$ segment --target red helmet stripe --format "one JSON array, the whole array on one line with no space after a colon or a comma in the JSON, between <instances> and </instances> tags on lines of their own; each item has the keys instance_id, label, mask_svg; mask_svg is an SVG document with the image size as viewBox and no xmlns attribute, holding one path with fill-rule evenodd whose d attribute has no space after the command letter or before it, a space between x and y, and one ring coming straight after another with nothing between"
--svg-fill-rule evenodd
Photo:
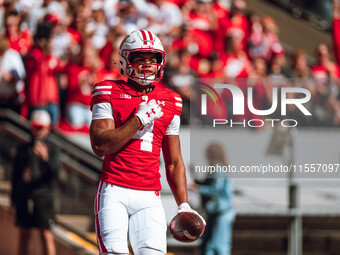
<instances>
[{"instance_id":1,"label":"red helmet stripe","mask_svg":"<svg viewBox=\"0 0 340 255\"><path fill-rule=\"evenodd\" d=\"M144 30L141 30L142 35L143 39L143 44L147 44L147 38L146 34Z\"/></svg>"},{"instance_id":2,"label":"red helmet stripe","mask_svg":"<svg viewBox=\"0 0 340 255\"><path fill-rule=\"evenodd\" d=\"M154 40L151 32L149 31L147 31L149 35L150 41L153 41Z\"/></svg>"}]
</instances>

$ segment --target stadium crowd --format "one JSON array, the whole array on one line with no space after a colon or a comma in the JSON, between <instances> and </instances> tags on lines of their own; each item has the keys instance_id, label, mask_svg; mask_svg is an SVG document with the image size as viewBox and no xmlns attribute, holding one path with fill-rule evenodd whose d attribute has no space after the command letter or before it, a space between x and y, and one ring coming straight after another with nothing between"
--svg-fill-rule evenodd
<instances>
[{"instance_id":1,"label":"stadium crowd","mask_svg":"<svg viewBox=\"0 0 340 255\"><path fill-rule=\"evenodd\" d=\"M156 85L168 87L178 92L183 100L182 124L189 124L190 87L195 78L257 78L238 83L245 92L247 87L252 86L256 95L254 102L255 109L267 109L271 102L271 87L290 86L304 87L311 91L312 98L308 106L314 117L305 119L301 116L303 125L316 126L340 126L340 120L340 69L340 7L338 2L334 0L333 13L333 31L335 63L331 59L331 49L325 44L321 44L316 48L315 63L308 63L306 51L298 48L292 56L287 56L283 47L278 38L279 28L272 17L247 13L246 0L42 0L0 0L0 91L0 106L11 108L28 118L35 109L46 109L51 115L54 126L66 130L87 131L91 118L89 107L91 89L95 83L105 79L122 79L118 65L118 47L125 35L137 29L147 29L157 34L163 43L167 56L164 79ZM221 117L230 117L230 95L221 93L226 105ZM289 115L299 115L299 111L291 107ZM247 112L243 118L260 118ZM305 78L303 82L295 82L291 78Z\"/></svg>"}]
</instances>

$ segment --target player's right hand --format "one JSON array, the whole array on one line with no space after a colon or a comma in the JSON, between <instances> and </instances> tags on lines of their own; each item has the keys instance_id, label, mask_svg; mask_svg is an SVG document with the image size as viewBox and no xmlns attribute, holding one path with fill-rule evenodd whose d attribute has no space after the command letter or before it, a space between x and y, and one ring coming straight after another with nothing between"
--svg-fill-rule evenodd
<instances>
[{"instance_id":1,"label":"player's right hand","mask_svg":"<svg viewBox=\"0 0 340 255\"><path fill-rule=\"evenodd\" d=\"M137 112L135 115L139 118L143 126L144 126L159 118L163 116L163 113L161 108L159 104L156 103L155 99L152 99L147 103L144 101L140 104Z\"/></svg>"}]
</instances>

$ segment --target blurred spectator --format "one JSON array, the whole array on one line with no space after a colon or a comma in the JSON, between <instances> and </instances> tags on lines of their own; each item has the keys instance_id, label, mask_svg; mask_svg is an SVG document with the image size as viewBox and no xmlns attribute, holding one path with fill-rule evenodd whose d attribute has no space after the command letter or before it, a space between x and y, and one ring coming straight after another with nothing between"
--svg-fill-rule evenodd
<instances>
[{"instance_id":1,"label":"blurred spectator","mask_svg":"<svg viewBox=\"0 0 340 255\"><path fill-rule=\"evenodd\" d=\"M338 65L340 65L340 1L338 0L333 0L333 6L332 4L333 12L333 26L332 30L334 49L335 58L336 60Z\"/></svg>"},{"instance_id":2,"label":"blurred spectator","mask_svg":"<svg viewBox=\"0 0 340 255\"><path fill-rule=\"evenodd\" d=\"M242 50L245 51L247 50L247 44L249 36L250 26L249 22L247 18L243 13L246 8L247 5L245 0L233 0L232 4L230 9L229 18L231 21L231 25L228 29L228 30L233 29L238 29L243 32L239 34L240 38L242 47Z\"/></svg>"},{"instance_id":3,"label":"blurred spectator","mask_svg":"<svg viewBox=\"0 0 340 255\"><path fill-rule=\"evenodd\" d=\"M246 52L244 52L242 44L243 36L243 32L239 29L228 30L226 45L226 49L225 53L221 57L223 64L224 75L229 78L247 78L250 70L251 65L248 59Z\"/></svg>"},{"instance_id":4,"label":"blurred spectator","mask_svg":"<svg viewBox=\"0 0 340 255\"><path fill-rule=\"evenodd\" d=\"M212 13L216 16L217 20L217 27L214 32L213 39L214 37L214 49L220 56L225 49L226 36L227 30L231 25L231 21L229 17L229 10L224 5L225 1L219 0L213 0Z\"/></svg>"},{"instance_id":5,"label":"blurred spectator","mask_svg":"<svg viewBox=\"0 0 340 255\"><path fill-rule=\"evenodd\" d=\"M106 21L106 17L103 8L104 7L103 2L99 0L96 0L92 2L92 19L87 23L86 28L86 34L92 38L91 42L93 46L97 49L100 49L105 45L106 41L106 37L109 33L109 29Z\"/></svg>"},{"instance_id":6,"label":"blurred spectator","mask_svg":"<svg viewBox=\"0 0 340 255\"><path fill-rule=\"evenodd\" d=\"M103 10L104 10L108 26L110 27L114 27L119 23L119 19L117 16L119 1L120 0L104 0L103 3Z\"/></svg>"},{"instance_id":7,"label":"blurred spectator","mask_svg":"<svg viewBox=\"0 0 340 255\"><path fill-rule=\"evenodd\" d=\"M36 109L45 109L51 114L53 126L59 122L59 104L60 100L59 95L59 89L55 74L64 70L64 64L56 57L51 54L51 25L48 23L40 23L38 26L37 32L34 37L34 45L28 56L26 68L27 68L27 83L26 96L28 107L28 117Z\"/></svg>"},{"instance_id":8,"label":"blurred spectator","mask_svg":"<svg viewBox=\"0 0 340 255\"><path fill-rule=\"evenodd\" d=\"M292 57L292 68L293 66L292 74L292 78L306 78L311 79L313 76L311 70L311 69L308 64L307 55L307 54L304 50L300 49L298 50L296 50Z\"/></svg>"},{"instance_id":9,"label":"blurred spectator","mask_svg":"<svg viewBox=\"0 0 340 255\"><path fill-rule=\"evenodd\" d=\"M148 27L147 29L156 34L167 34L173 32L174 29L181 26L183 22L181 10L180 11L179 7L169 1L165 0L156 0L148 5L147 18L148 16Z\"/></svg>"},{"instance_id":10,"label":"blurred spectator","mask_svg":"<svg viewBox=\"0 0 340 255\"><path fill-rule=\"evenodd\" d=\"M90 106L91 92L92 88L97 81L96 71L97 71L99 59L98 54L91 44L84 47L80 56L81 59L78 62L74 61L69 64L66 71L68 80L68 84L66 100L66 116L68 121L74 129L79 129L85 126L89 127L91 120L92 115L90 109L89 104Z\"/></svg>"},{"instance_id":11,"label":"blurred spectator","mask_svg":"<svg viewBox=\"0 0 340 255\"><path fill-rule=\"evenodd\" d=\"M268 109L271 107L272 99L272 87L268 79L267 70L267 66L266 61L262 58L258 57L253 60L252 66L253 67L249 75L249 79L247 79L247 86L252 88L252 105L256 110L264 109ZM264 116L257 115L249 111L247 106L247 114L246 119L262 119ZM247 93L248 95L248 90Z\"/></svg>"},{"instance_id":12,"label":"blurred spectator","mask_svg":"<svg viewBox=\"0 0 340 255\"><path fill-rule=\"evenodd\" d=\"M32 45L32 37L30 31L27 29L21 30L20 26L22 17L19 13L15 11L10 11L7 15L5 23L6 27L6 35L9 41L10 47L11 48L17 51L24 57L27 55Z\"/></svg>"},{"instance_id":13,"label":"blurred spectator","mask_svg":"<svg viewBox=\"0 0 340 255\"><path fill-rule=\"evenodd\" d=\"M249 78L253 79L252 80L256 79L260 79L267 78L268 77L267 72L267 64L264 58L258 57L252 61L252 68L249 74Z\"/></svg>"},{"instance_id":14,"label":"blurred spectator","mask_svg":"<svg viewBox=\"0 0 340 255\"><path fill-rule=\"evenodd\" d=\"M66 15L66 10L64 6L59 1L55 0L34 0L32 3L25 6L29 10L28 15L28 22L29 28L32 34L36 34L38 25L39 23L43 22L44 19L46 15L51 14L55 15L56 16L58 20L64 20ZM25 1L28 2L30 1Z\"/></svg>"},{"instance_id":15,"label":"blurred spectator","mask_svg":"<svg viewBox=\"0 0 340 255\"><path fill-rule=\"evenodd\" d=\"M16 4L13 6L13 10L17 11L17 12L22 14L25 18L27 18L26 16L31 14L33 10L34 10L41 7L43 3L43 0L29 0L31 1L23 0L18 0L14 1L11 1ZM27 20L24 20L25 23L27 23ZM26 24L27 26L29 25L27 24Z\"/></svg>"},{"instance_id":16,"label":"blurred spectator","mask_svg":"<svg viewBox=\"0 0 340 255\"><path fill-rule=\"evenodd\" d=\"M205 1L201 0L192 0L187 2L183 8L183 13L185 21L188 25L189 32L193 41L197 43L198 48L195 54L198 59L204 58L208 58L214 50L214 40L213 36L218 24L217 22L217 18L212 11L212 1L210 0Z\"/></svg>"},{"instance_id":17,"label":"blurred spectator","mask_svg":"<svg viewBox=\"0 0 340 255\"><path fill-rule=\"evenodd\" d=\"M271 48L272 53L270 54L272 55L271 60L269 66L268 73L273 86L278 87L286 86L288 83L289 72L286 68L286 59L285 52L283 46L279 43L274 43Z\"/></svg>"},{"instance_id":18,"label":"blurred spectator","mask_svg":"<svg viewBox=\"0 0 340 255\"><path fill-rule=\"evenodd\" d=\"M118 51L117 47L113 44L115 43L114 38L115 34L110 33L107 39L107 41L105 45L99 52L98 64L96 74L96 82L101 82L99 81L105 80L124 79L124 76L121 75L120 68L117 64L119 60Z\"/></svg>"},{"instance_id":19,"label":"blurred spectator","mask_svg":"<svg viewBox=\"0 0 340 255\"><path fill-rule=\"evenodd\" d=\"M314 117L315 115L315 109L317 108L318 100L316 90L316 85L311 72L311 68L309 67L307 59L307 55L305 51L301 49L297 49L292 56L292 74L291 85L294 87L298 87L307 89L311 94L311 100L303 104ZM301 126L309 126L313 124L314 119L306 116L295 106L295 105L291 104L287 106L288 114L290 118L296 119ZM304 96L298 93L292 95L290 92L290 96L294 98L302 97Z\"/></svg>"},{"instance_id":20,"label":"blurred spectator","mask_svg":"<svg viewBox=\"0 0 340 255\"><path fill-rule=\"evenodd\" d=\"M135 18L131 19L136 21L134 25L133 22L128 22L131 26L127 26L127 30L124 32L128 34L127 31L131 31L139 29L136 27L143 28L147 25L147 18L143 15L149 11L149 4L144 0L103 0L103 9L105 13L108 25L113 28L119 25L124 23L124 18L126 14L136 13ZM131 18L134 15L127 15ZM136 17L140 17L136 19ZM135 27L135 29L131 28ZM120 15L123 14L123 16ZM141 27L138 26L141 25Z\"/></svg>"},{"instance_id":21,"label":"blurred spectator","mask_svg":"<svg viewBox=\"0 0 340 255\"><path fill-rule=\"evenodd\" d=\"M69 15L73 15L73 19L69 22L72 23L67 27L68 32L72 34L73 40L74 40L79 43L84 35L86 30L85 30L88 19L87 15L87 11L85 7L83 6L77 6L74 10L73 8L72 10L70 6L70 14L66 14Z\"/></svg>"},{"instance_id":22,"label":"blurred spectator","mask_svg":"<svg viewBox=\"0 0 340 255\"><path fill-rule=\"evenodd\" d=\"M250 34L249 38L248 47L250 57L253 59L260 57L264 59L265 59L268 63L271 57L271 47L270 43L263 30L264 30L261 20L261 18L257 15L252 14L250 18L251 26Z\"/></svg>"},{"instance_id":23,"label":"blurred spectator","mask_svg":"<svg viewBox=\"0 0 340 255\"><path fill-rule=\"evenodd\" d=\"M78 44L76 43L80 43L82 35L81 35L80 31L82 31L83 30L78 31L76 25L76 16L77 18L79 14L78 9L80 9L81 8L76 8L72 6L72 8L70 5L70 7L66 9L66 16L64 24L66 26L66 30L71 36L71 41L73 46L76 45ZM73 49L73 47L71 47L71 52Z\"/></svg>"},{"instance_id":24,"label":"blurred spectator","mask_svg":"<svg viewBox=\"0 0 340 255\"><path fill-rule=\"evenodd\" d=\"M199 77L202 78L220 78L224 77L223 70L223 64L221 59L217 52L213 52L208 60L207 58L205 64L207 67L204 68L206 71L203 73L201 68L198 69L202 71L199 72Z\"/></svg>"},{"instance_id":25,"label":"blurred spectator","mask_svg":"<svg viewBox=\"0 0 340 255\"><path fill-rule=\"evenodd\" d=\"M191 189L198 189L198 191L201 195L202 199L202 203L207 215L207 223L205 231L203 235L203 240L201 246L201 255L230 255L232 248L232 234L233 224L235 217L235 212L233 208L233 199L234 193L231 181L226 176L222 176L216 173L202 181L196 181L197 185L192 185ZM206 150L206 156L209 166L228 166L228 164L223 147L218 143L210 143Z\"/></svg>"},{"instance_id":26,"label":"blurred spectator","mask_svg":"<svg viewBox=\"0 0 340 255\"><path fill-rule=\"evenodd\" d=\"M278 43L279 42L278 37L279 30L275 21L272 17L268 16L264 16L262 17L262 21L264 36L266 39L270 48L272 48L274 44Z\"/></svg>"},{"instance_id":27,"label":"blurred spectator","mask_svg":"<svg viewBox=\"0 0 340 255\"><path fill-rule=\"evenodd\" d=\"M74 41L72 41L72 35L67 31L67 27L65 21L61 20L60 19L57 14L47 14L45 18L45 22L50 23L52 31L51 32L52 36L51 45L51 54L57 57L65 60L67 57L68 52L72 45L70 44Z\"/></svg>"},{"instance_id":28,"label":"blurred spectator","mask_svg":"<svg viewBox=\"0 0 340 255\"><path fill-rule=\"evenodd\" d=\"M289 72L286 68L286 57L284 49L282 45L279 42L275 43L271 46L271 59L269 63L268 71L268 75L270 82L272 86L278 88L278 93L280 98L280 92L279 88L284 87L289 87L290 85L290 81L288 78L290 77ZM281 106L279 103L276 110L271 116L272 118L279 119L281 118ZM272 100L272 91L269 96L269 101L271 106ZM293 95L289 95L287 96L291 96Z\"/></svg>"},{"instance_id":29,"label":"blurred spectator","mask_svg":"<svg viewBox=\"0 0 340 255\"><path fill-rule=\"evenodd\" d=\"M119 1L118 6L117 17L119 18L119 22L115 28L119 30L124 34L128 34L135 30L141 29L145 29L148 25L148 21L146 17L146 13L140 9L137 8L136 3L139 1L127 0L121 0L123 1Z\"/></svg>"},{"instance_id":30,"label":"blurred spectator","mask_svg":"<svg viewBox=\"0 0 340 255\"><path fill-rule=\"evenodd\" d=\"M316 50L316 54L317 62L312 68L312 73L315 79L315 85L317 97L318 102L316 112L316 116L318 120L321 125L328 125L331 123L339 123L340 115L340 110L339 101L337 98L339 94L339 89L340 67L336 63L332 62L330 58L328 46L324 44L319 44ZM336 78L338 79L329 79L331 78Z\"/></svg>"},{"instance_id":31,"label":"blurred spectator","mask_svg":"<svg viewBox=\"0 0 340 255\"><path fill-rule=\"evenodd\" d=\"M31 228L38 228L40 233L41 242L43 254L50 255L56 255L56 250L53 235L50 229L54 219L53 198L53 180L56 176L60 165L59 156L59 152L55 146L46 140L50 132L51 120L49 114L45 111L41 110L37 110L32 113L31 126L31 132L32 138L30 142L19 147L14 162L14 166L12 180L12 204L16 210L16 223L19 228L19 255L24 255L28 254L28 248L30 232Z\"/></svg>"},{"instance_id":32,"label":"blurred spectator","mask_svg":"<svg viewBox=\"0 0 340 255\"><path fill-rule=\"evenodd\" d=\"M189 65L193 72L197 71L200 59L201 59L200 54L198 54L199 50L200 38L195 37L195 36L190 30L188 24L184 24L179 28L179 32L176 37L175 35L172 42L168 50L169 54L168 53L169 57L167 58L169 63L172 61L172 58L178 59L178 55L179 51L184 50L188 51L188 52L191 56Z\"/></svg>"},{"instance_id":33,"label":"blurred spectator","mask_svg":"<svg viewBox=\"0 0 340 255\"><path fill-rule=\"evenodd\" d=\"M190 105L190 88L197 76L191 69L189 65L191 56L185 47L184 49L180 50L177 57L172 59L172 60L166 68L164 79L167 83L169 87L175 91L180 94L184 106L182 112L181 117L182 123L187 124L189 123Z\"/></svg>"},{"instance_id":34,"label":"blurred spectator","mask_svg":"<svg viewBox=\"0 0 340 255\"><path fill-rule=\"evenodd\" d=\"M325 44L319 44L316 50L316 57L317 63L312 68L312 72L314 77L318 79L331 78L340 78L340 67L330 59L329 49L327 45Z\"/></svg>"},{"instance_id":35,"label":"blurred spectator","mask_svg":"<svg viewBox=\"0 0 340 255\"><path fill-rule=\"evenodd\" d=\"M24 83L23 79L25 78L25 70L23 62L19 53L13 49L9 48L9 43L6 37L0 35L0 98L0 107L7 107L19 112L22 104L23 99Z\"/></svg>"},{"instance_id":36,"label":"blurred spectator","mask_svg":"<svg viewBox=\"0 0 340 255\"><path fill-rule=\"evenodd\" d=\"M311 100L303 105L314 115L315 106L318 102L317 96L316 85L315 81L314 81L310 66L308 65L307 54L304 50L298 48L295 52L292 57L292 76L291 74L292 80L292 85L295 87L299 87L306 88L311 94ZM296 109L295 105L289 105L288 108L292 112L290 116L294 114L299 116L295 118L300 118L299 124L304 125L311 125L313 120L311 118L307 118L297 109ZM294 95L295 98L298 95Z\"/></svg>"}]
</instances>

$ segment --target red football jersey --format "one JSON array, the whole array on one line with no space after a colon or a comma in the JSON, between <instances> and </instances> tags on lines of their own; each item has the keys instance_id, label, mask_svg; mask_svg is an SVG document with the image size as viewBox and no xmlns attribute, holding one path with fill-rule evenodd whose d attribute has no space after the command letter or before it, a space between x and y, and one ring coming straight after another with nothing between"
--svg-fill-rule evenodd
<instances>
[{"instance_id":1,"label":"red football jersey","mask_svg":"<svg viewBox=\"0 0 340 255\"><path fill-rule=\"evenodd\" d=\"M182 101L179 95L173 91L155 86L155 87L149 94L143 94L137 91L128 83L122 80L112 81L106 80L96 84L92 91L91 110L94 104L103 103L111 103L113 111L113 116L116 128L118 128L137 113L139 105L144 101L148 102L154 98L160 105L164 114L163 116L152 123L142 127L133 137L130 141L114 154L105 156L102 169L101 180L125 187L140 190L161 190L159 167L160 152L165 131L175 115L180 115L182 110Z\"/></svg>"}]
</instances>

